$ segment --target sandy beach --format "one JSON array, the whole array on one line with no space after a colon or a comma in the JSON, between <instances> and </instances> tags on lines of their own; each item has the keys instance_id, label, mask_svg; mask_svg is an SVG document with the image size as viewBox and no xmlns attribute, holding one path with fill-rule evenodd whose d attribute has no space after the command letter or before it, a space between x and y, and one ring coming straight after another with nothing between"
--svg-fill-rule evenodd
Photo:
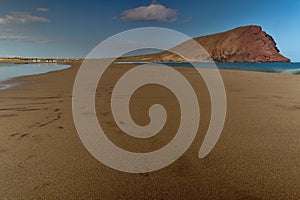
<instances>
[{"instance_id":1,"label":"sandy beach","mask_svg":"<svg viewBox=\"0 0 300 200\"><path fill-rule=\"evenodd\" d=\"M192 145L182 157L171 165L159 171L142 174L127 174L107 167L92 157L81 143L75 128L72 115L72 92L74 80L80 63L75 61L69 69L38 75L16 78L9 82L20 83L17 87L0 91L0 199L248 199L300 199L300 76L242 71L221 71L223 77L228 99L228 110L225 126L220 139L211 153L204 159L198 159L198 152L209 124L210 112L210 100L205 84L192 68L177 68L191 83L199 98L201 113L200 128ZM148 123L147 109L154 103L160 103L165 106L169 114L166 126L158 135L148 140L133 139L122 133L113 120L110 110L110 97L114 82L133 65L113 65L102 80L97 94L96 105L99 122L108 133L108 137L118 146L131 151L147 152L162 147L170 141L178 129L176 125L180 117L178 103L173 95L164 88L156 85L144 87L133 96L134 105L132 109L133 119L141 125Z\"/></svg>"}]
</instances>

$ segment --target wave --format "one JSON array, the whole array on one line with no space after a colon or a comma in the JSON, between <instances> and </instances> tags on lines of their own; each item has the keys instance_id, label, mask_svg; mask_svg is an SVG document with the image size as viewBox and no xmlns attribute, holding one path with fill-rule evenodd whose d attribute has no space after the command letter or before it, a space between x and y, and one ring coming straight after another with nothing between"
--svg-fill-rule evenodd
<instances>
[{"instance_id":1,"label":"wave","mask_svg":"<svg viewBox=\"0 0 300 200\"><path fill-rule=\"evenodd\" d=\"M284 74L300 74L300 68L296 69L275 69L273 70L277 73Z\"/></svg>"}]
</instances>

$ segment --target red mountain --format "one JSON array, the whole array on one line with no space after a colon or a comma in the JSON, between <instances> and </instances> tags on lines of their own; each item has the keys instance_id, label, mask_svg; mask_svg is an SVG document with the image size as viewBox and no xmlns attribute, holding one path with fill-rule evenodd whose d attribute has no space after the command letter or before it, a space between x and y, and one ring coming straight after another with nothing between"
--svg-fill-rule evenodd
<instances>
[{"instance_id":1,"label":"red mountain","mask_svg":"<svg viewBox=\"0 0 300 200\"><path fill-rule=\"evenodd\" d=\"M200 37L193 39L203 46L210 55L213 60L217 62L290 62L290 59L287 58L280 54L280 50L276 47L276 43L272 37L262 30L261 26L243 26L245 27L240 27L221 33ZM167 51L163 51L165 52L140 56L134 56L123 58L121 58L117 61L157 62L184 62L185 60L179 56ZM193 50L193 45L187 41L174 48L183 48L192 54ZM194 58L194 61L204 61L204 58Z\"/></svg>"}]
</instances>

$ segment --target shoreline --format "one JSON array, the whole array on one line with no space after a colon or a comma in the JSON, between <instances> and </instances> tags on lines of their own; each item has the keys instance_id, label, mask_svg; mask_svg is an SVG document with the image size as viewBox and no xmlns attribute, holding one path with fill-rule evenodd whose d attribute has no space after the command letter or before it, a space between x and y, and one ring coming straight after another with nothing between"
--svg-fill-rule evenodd
<instances>
[{"instance_id":1,"label":"shoreline","mask_svg":"<svg viewBox=\"0 0 300 200\"><path fill-rule=\"evenodd\" d=\"M0 91L6 90L10 90L16 87L19 87L26 83L26 81L19 81L21 80L36 76L42 75L45 74L49 74L54 73L58 71L62 71L71 69L75 65L79 65L77 64L82 62L80 61L81 62L76 61L78 62L54 63L57 64L64 65L69 67L65 69L61 69L47 72L38 74L27 75L23 76L14 77L2 80L0 80ZM220 69L218 68L221 74L225 72L233 72L231 73L238 72L243 73L272 74L277 75L275 74L286 76L296 76L300 74L295 74L281 73L273 72L253 71L241 69ZM191 69L194 67L186 66L170 66L173 68L181 70L187 69ZM138 64L139 63L114 63L117 65L130 66ZM29 63L32 64L40 64L38 63ZM55 64L53 63L44 63L47 64Z\"/></svg>"},{"instance_id":2,"label":"shoreline","mask_svg":"<svg viewBox=\"0 0 300 200\"><path fill-rule=\"evenodd\" d=\"M133 199L137 197L152 199L277 199L300 199L300 160L299 155L300 125L300 76L231 70L221 70L227 94L228 108L226 123L219 141L211 153L204 159L198 159L198 153L209 124L210 100L203 80L190 68L175 68L188 79L196 92L199 100L201 115L200 128L192 145L184 155L171 165L159 171L143 174L128 174L111 169L94 159L83 146L75 129L72 113L72 93L74 80L81 62L76 62L68 69L37 75L14 78L13 81L26 82L20 86L0 91L0 162L0 196L6 199L41 199L48 198L67 199L89 199L93 198L112 199ZM165 130L147 141L132 139L117 128L112 120L109 101L114 81L134 65L113 65L102 80L96 98L96 108L99 122L112 141L122 148L133 151L141 150L145 152L160 148L169 142L176 132L179 112L176 101L164 88L152 86L143 89L133 97L135 105L132 109L132 114L139 124L147 124L147 106L158 102L165 106L169 115Z\"/></svg>"},{"instance_id":3,"label":"shoreline","mask_svg":"<svg viewBox=\"0 0 300 200\"><path fill-rule=\"evenodd\" d=\"M33 76L37 75L46 74L58 71L65 70L66 70L72 67L72 65L65 63L59 63L61 64L55 63L29 63L32 64L48 64L52 65L52 64L64 66L66 68L60 69L55 69L51 71L36 73L27 75L23 75L2 79L0 79L0 90L4 90L12 88L18 86L23 83L19 83L19 82L15 80L18 78L24 78Z\"/></svg>"},{"instance_id":4,"label":"shoreline","mask_svg":"<svg viewBox=\"0 0 300 200\"><path fill-rule=\"evenodd\" d=\"M46 63L28 63L31 64L57 64L62 65L69 66L68 68L64 69L60 69L43 73L38 74L34 74L30 75L20 76L9 78L2 80L0 80L0 90L4 90L14 88L12 87L21 86L19 85L17 79L20 78L24 78L38 75L42 74L46 74L58 71L65 70L66 70L73 67L74 63L80 63L83 61L75 61L77 62L72 61L74 62ZM233 72L235 71L240 72L244 72L270 74L290 75L293 76L298 74L281 73L275 72L258 71L254 71L243 69L219 69L219 66L218 69L221 73L224 71ZM117 62L113 64L126 66L130 65L145 64L149 64L146 62L140 62L142 63L136 62ZM194 68L191 66L172 66L170 67L179 69L182 68L182 69L189 68ZM300 62L291 62L291 64L300 64ZM2 89L1 86L5 87L9 87L7 88ZM158 63L160 64L164 64L169 63L167 62L165 63ZM0 62L1 63L7 63L5 62ZM184 63L180 63L181 64L186 64ZM174 63L174 64L178 64L178 63ZM242 63L240 64L244 64L246 63ZM12 84L12 86L9 85ZM10 63L12 62L7 62ZM227 63L230 64L232 63ZM240 63L235 63L238 64Z\"/></svg>"},{"instance_id":5,"label":"shoreline","mask_svg":"<svg viewBox=\"0 0 300 200\"><path fill-rule=\"evenodd\" d=\"M218 64L232 64L236 65L241 64L241 65L246 64L292 64L292 65L296 64L300 64L300 62L248 62L213 62L217 67L220 72L223 71L233 71L248 72L269 73L275 74L292 75L299 75L300 71L294 74L292 73L281 73L278 71L260 71L256 70L240 69L236 68L234 69L230 68L226 69L218 66ZM67 66L72 67L73 66L69 63L81 63L85 60L83 59L59 59L55 62L49 63L51 62L29 62L25 63L21 60L13 61L2 61L5 59L0 59L0 63L19 64L48 64L69 65ZM178 68L194 68L191 66L189 66L190 62L158 62L157 64L175 64L174 66L170 65L171 67ZM114 62L114 64L119 65L128 65L147 64L152 63L154 62ZM7 79L1 80L0 78L0 83L5 83L5 82L19 77L13 77ZM33 75L29 75L21 76L22 77L31 76L37 74L31 74ZM182 66L177 66L177 64L182 64ZM293 69L287 69L287 71L290 70L295 70ZM34 58L29 58L27 59L31 60ZM300 68L296 68L296 70L300 70ZM202 63L206 64L206 61ZM7 59L10 60L14 60L12 59ZM64 70L66 69L62 69L60 70ZM44 73L48 73L50 72L46 72Z\"/></svg>"},{"instance_id":6,"label":"shoreline","mask_svg":"<svg viewBox=\"0 0 300 200\"><path fill-rule=\"evenodd\" d=\"M212 64L218 68L218 70L235 70L239 71L258 72L270 73L283 74L293 74L297 75L300 74L300 63L294 62L296 63L288 62L276 62L252 63L248 62L238 63L240 62L232 63L226 63L211 62L213 63L205 62L194 62L194 66L192 66L192 63L186 62L154 62L154 64L160 64L169 66L174 67L185 67L190 68L188 67L205 68L210 68L209 66L205 66L205 65L210 64ZM116 62L116 64L136 64L134 65L141 64L151 64L151 62ZM291 65L290 69L286 66L281 66L285 64L286 65ZM271 67L270 68L270 64L275 65ZM295 65L297 65L296 69Z\"/></svg>"}]
</instances>

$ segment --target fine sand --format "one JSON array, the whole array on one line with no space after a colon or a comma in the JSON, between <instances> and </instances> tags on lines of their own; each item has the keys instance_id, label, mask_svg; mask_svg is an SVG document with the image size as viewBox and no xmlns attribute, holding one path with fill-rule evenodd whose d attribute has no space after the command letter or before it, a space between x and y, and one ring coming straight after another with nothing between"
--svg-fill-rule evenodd
<instances>
[{"instance_id":1,"label":"fine sand","mask_svg":"<svg viewBox=\"0 0 300 200\"><path fill-rule=\"evenodd\" d=\"M0 199L300 199L300 76L237 71L222 71L228 99L228 109L226 123L219 141L211 153L204 159L198 159L198 153L208 126L210 117L210 100L204 83L193 69L177 68L192 84L199 98L201 113L200 129L194 142L185 154L173 164L159 171L142 174L129 174L117 171L107 167L96 160L88 153L78 137L72 118L72 92L74 79L80 63L73 63L73 68L41 75L17 78L10 81L22 84L9 90L0 90ZM128 65L118 65L110 68L98 89L96 107L100 123L110 139L119 146L125 149L138 152L146 152L161 148L170 141L176 132L180 115L178 103L173 95L164 88L156 85L145 86L135 93L132 99L131 110L133 118L138 124L145 125L149 120L147 113L150 105L160 103L165 106L169 113L166 127L158 135L148 140L134 139L122 133L113 120L110 110L110 97L113 86L118 77L132 66Z\"/></svg>"}]
</instances>

